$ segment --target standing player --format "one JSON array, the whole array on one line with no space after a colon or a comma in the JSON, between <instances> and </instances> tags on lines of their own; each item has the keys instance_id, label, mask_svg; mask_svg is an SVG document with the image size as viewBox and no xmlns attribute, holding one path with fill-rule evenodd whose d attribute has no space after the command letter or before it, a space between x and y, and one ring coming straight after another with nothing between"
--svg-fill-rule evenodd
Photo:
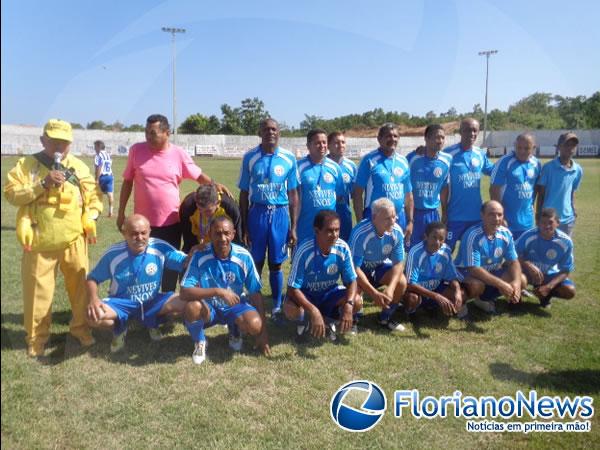
<instances>
[{"instance_id":1,"label":"standing player","mask_svg":"<svg viewBox=\"0 0 600 450\"><path fill-rule=\"evenodd\" d=\"M352 227L352 213L350 204L352 192L357 172L357 165L350 159L345 157L346 141L344 134L338 130L328 135L328 146L329 152L328 157L339 165L342 172L344 187L344 194L340 200L336 205L336 211L340 217L341 225L340 232L340 236L344 241L348 241Z\"/></svg>"},{"instance_id":2,"label":"standing player","mask_svg":"<svg viewBox=\"0 0 600 450\"><path fill-rule=\"evenodd\" d=\"M126 219L123 226L124 241L111 246L104 254L94 269L88 274L87 281L88 305L88 321L91 326L97 328L112 328L114 336L111 345L111 352L117 352L124 348L128 322L133 319L141 321L149 330L151 340L160 340L161 336L157 326L168 317L181 314L185 305L174 292L159 293L162 276L165 267L179 272L184 268L186 255L160 239L150 238L150 224L143 215L134 214ZM101 301L98 295L98 285L110 279L109 296Z\"/></svg>"},{"instance_id":3,"label":"standing player","mask_svg":"<svg viewBox=\"0 0 600 450\"><path fill-rule=\"evenodd\" d=\"M356 225L352 231L350 239L350 246L358 278L358 286L362 292L366 293L382 310L379 324L393 331L404 331L404 326L391 320L392 316L397 309L406 289L406 279L403 274L404 246L404 239L401 228L396 222L396 211L393 202L386 198L381 198L372 203L371 217L364 219ZM386 285L383 292L378 291L378 287ZM356 299L362 298L359 293Z\"/></svg>"},{"instance_id":4,"label":"standing player","mask_svg":"<svg viewBox=\"0 0 600 450\"><path fill-rule=\"evenodd\" d=\"M573 243L567 234L558 229L560 224L556 211L551 208L544 208L541 213L539 227L525 231L516 242L516 250L528 283L532 284L543 308L549 307L552 297L567 299L572 299L576 295L575 284L567 277L574 270Z\"/></svg>"},{"instance_id":5,"label":"standing player","mask_svg":"<svg viewBox=\"0 0 600 450\"><path fill-rule=\"evenodd\" d=\"M296 233L296 224L298 213L298 186L299 182L296 158L293 153L278 146L280 133L278 124L273 118L261 121L259 129L261 144L257 147L248 151L243 158L238 185L240 192L239 200L242 223L243 240L248 245L259 273L261 275L265 259L265 254L268 248L269 279L273 297L272 318L277 322L282 321L281 311L283 280L281 265L287 258L287 245L294 246L297 240Z\"/></svg>"},{"instance_id":6,"label":"standing player","mask_svg":"<svg viewBox=\"0 0 600 450\"><path fill-rule=\"evenodd\" d=\"M440 198L444 198L444 207L447 203L448 193L448 176L452 157L446 153L441 152L445 141L445 132L441 125L435 124L428 126L425 130L425 137L426 145L425 150L420 156L416 150L407 155L410 166L410 174L415 208L413 233L408 246L410 247L422 241L427 224L439 221L440 217L438 209L442 203Z\"/></svg>"},{"instance_id":7,"label":"standing player","mask_svg":"<svg viewBox=\"0 0 600 450\"><path fill-rule=\"evenodd\" d=\"M575 208L575 194L580 184L583 174L581 166L572 159L575 154L579 141L575 133L570 132L562 134L559 138L557 146L559 153L558 157L546 163L542 169L537 187L539 191L537 205L538 215L543 208L555 208L560 220L560 230L564 232L571 237L573 232L577 215Z\"/></svg>"},{"instance_id":8,"label":"standing player","mask_svg":"<svg viewBox=\"0 0 600 450\"><path fill-rule=\"evenodd\" d=\"M299 243L308 238L314 236L313 222L317 213L322 210L335 210L337 201L344 194L344 187L341 169L336 163L326 158L327 144L327 135L325 131L320 129L312 129L307 135L307 147L310 154L298 161L298 169L300 180L299 192L300 196L300 211L297 226L297 237Z\"/></svg>"},{"instance_id":9,"label":"standing player","mask_svg":"<svg viewBox=\"0 0 600 450\"><path fill-rule=\"evenodd\" d=\"M405 270L408 286L403 298L403 302L408 314L415 313L419 306L423 306L428 309L440 309L445 315L450 316L456 314L460 318L464 318L468 311L464 302L464 294L459 283L463 280L462 274L458 273L454 264L450 248L444 243L447 236L446 226L440 222L431 222L425 227L425 239L412 247L408 255Z\"/></svg>"},{"instance_id":10,"label":"standing player","mask_svg":"<svg viewBox=\"0 0 600 450\"><path fill-rule=\"evenodd\" d=\"M404 231L405 240L409 241L413 228L413 195L408 162L405 157L398 154L396 150L399 140L399 133L396 124L384 124L378 131L378 140L380 147L364 156L359 164L353 196L354 207L357 221L370 217L370 212L373 202L380 198L387 198L393 202L397 215L397 222ZM366 195L363 202L363 193Z\"/></svg>"},{"instance_id":11,"label":"standing player","mask_svg":"<svg viewBox=\"0 0 600 450\"><path fill-rule=\"evenodd\" d=\"M495 302L497 297L503 294L509 303L519 303L521 298L522 277L520 265L517 256L512 235L508 229L502 225L503 221L503 207L499 202L491 200L484 203L481 208L482 223L473 226L465 231L459 250L456 264L461 270L464 277L464 284L469 298L474 298L475 305L485 311L492 314L496 312Z\"/></svg>"},{"instance_id":12,"label":"standing player","mask_svg":"<svg viewBox=\"0 0 600 450\"><path fill-rule=\"evenodd\" d=\"M266 356L270 354L266 329L263 299L260 292L261 284L250 253L242 247L232 243L235 235L235 230L232 222L227 216L219 216L212 220L210 228L211 245L206 250L195 252L181 283L181 298L187 302L184 313L185 323L195 344L195 348L192 357L194 364L201 364L206 358L206 340L204 334L204 329L217 324L227 325L229 329L229 345L232 350L240 352L243 344L241 332L255 336L257 345Z\"/></svg>"},{"instance_id":13,"label":"standing player","mask_svg":"<svg viewBox=\"0 0 600 450\"><path fill-rule=\"evenodd\" d=\"M94 148L96 155L94 161L96 182L102 193L107 195L109 206L108 213L108 217L112 217L113 213L113 205L114 197L113 193L114 189L114 179L112 171L112 160L110 154L105 149L104 141L98 140L94 142Z\"/></svg>"},{"instance_id":14,"label":"standing player","mask_svg":"<svg viewBox=\"0 0 600 450\"><path fill-rule=\"evenodd\" d=\"M479 122L471 118L462 119L460 127L461 142L443 150L452 156L452 161L450 169L450 185L448 202L445 206L442 198L442 221L448 225L448 244L453 251L457 241L461 239L462 235L466 229L480 222L480 209L482 202L480 184L482 174L491 175L494 166L487 157L486 152L474 145L479 132Z\"/></svg>"},{"instance_id":15,"label":"standing player","mask_svg":"<svg viewBox=\"0 0 600 450\"><path fill-rule=\"evenodd\" d=\"M313 220L315 238L303 241L295 252L289 277L287 294L284 311L287 318L298 322L297 332L300 337L309 327L305 320L305 312L310 318L310 330L313 337L325 337L326 331L330 340L336 340L336 328L334 322L339 320L340 332L344 333L352 329L355 334L355 315L362 307L362 301L355 302L356 292L356 273L353 266L349 247L343 240L339 239L340 223L339 217L335 211L321 210ZM346 287L339 286L338 281L340 277Z\"/></svg>"},{"instance_id":16,"label":"standing player","mask_svg":"<svg viewBox=\"0 0 600 450\"><path fill-rule=\"evenodd\" d=\"M515 241L525 231L533 227L535 223L534 214L535 186L541 170L541 164L533 154L535 146L535 137L530 133L523 133L518 136L515 143L515 151L503 157L496 162L491 178L490 199L499 201L504 207L506 221Z\"/></svg>"}]
</instances>

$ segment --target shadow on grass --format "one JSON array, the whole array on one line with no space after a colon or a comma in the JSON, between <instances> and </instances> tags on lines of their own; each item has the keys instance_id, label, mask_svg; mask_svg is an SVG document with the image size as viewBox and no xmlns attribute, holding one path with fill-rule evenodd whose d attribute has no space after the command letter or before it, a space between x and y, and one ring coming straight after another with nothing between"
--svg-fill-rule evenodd
<instances>
[{"instance_id":1,"label":"shadow on grass","mask_svg":"<svg viewBox=\"0 0 600 450\"><path fill-rule=\"evenodd\" d=\"M8 226L2 225L1 228L2 231L15 231L16 229L16 227L14 226Z\"/></svg>"},{"instance_id":2,"label":"shadow on grass","mask_svg":"<svg viewBox=\"0 0 600 450\"><path fill-rule=\"evenodd\" d=\"M600 370L591 369L569 370L553 370L542 373L529 372L513 368L511 365L504 363L492 363L490 366L490 371L495 378L506 381L515 381L528 386L533 389L542 388L546 388L573 394L592 394L600 392Z\"/></svg>"},{"instance_id":3,"label":"shadow on grass","mask_svg":"<svg viewBox=\"0 0 600 450\"><path fill-rule=\"evenodd\" d=\"M535 316L542 318L547 318L551 317L551 313L547 310L540 307L539 301L534 302L530 301L522 301L521 303L513 305L503 300L501 300L496 303L500 312L501 313L505 313L512 317L518 317L526 315L530 315Z\"/></svg>"},{"instance_id":4,"label":"shadow on grass","mask_svg":"<svg viewBox=\"0 0 600 450\"><path fill-rule=\"evenodd\" d=\"M1 342L0 346L2 350L26 350L25 338L26 334L23 325L23 314L5 313L1 315ZM58 311L52 315L52 322L63 325L68 325L71 319L71 315L70 311ZM48 345L51 346L55 342L60 342L60 338L61 334L52 333Z\"/></svg>"}]
</instances>

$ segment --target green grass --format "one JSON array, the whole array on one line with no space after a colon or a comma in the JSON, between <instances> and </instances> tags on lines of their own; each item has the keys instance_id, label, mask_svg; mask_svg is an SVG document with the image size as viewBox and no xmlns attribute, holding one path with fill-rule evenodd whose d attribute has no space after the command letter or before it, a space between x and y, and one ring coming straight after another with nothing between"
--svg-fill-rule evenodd
<instances>
[{"instance_id":1,"label":"green grass","mask_svg":"<svg viewBox=\"0 0 600 450\"><path fill-rule=\"evenodd\" d=\"M521 312L489 318L475 312L473 324L419 316L419 323L396 337L379 331L375 325L376 308L368 307L361 334L337 344L325 343L293 344L293 328L269 329L273 354L269 360L255 354L247 341L241 355L232 355L227 347L226 331L220 327L209 330L208 362L198 368L191 363L192 342L180 323L159 343L152 343L143 329L131 330L124 353L116 358L109 354L110 332L95 332L98 344L85 352L68 336L69 307L60 276L54 300L52 334L46 358L40 362L25 355L20 279L20 249L14 235L15 209L2 198L2 338L2 445L6 448L157 448L169 447L320 448L600 448L600 421L594 416L591 433L466 433L464 419L394 419L391 407L393 390L417 388L424 395L450 395L457 389L468 395L514 395L515 391L537 389L540 395L561 396L583 394L598 396L600 389L599 301L600 239L596 207L600 196L600 160L584 160L584 181L577 195L579 218L575 233L577 297L569 302L555 301L550 311L542 311L530 299ZM352 434L338 429L329 418L329 398L344 383L356 378L373 380L386 391L390 405L381 423L368 433ZM199 164L208 174L234 188L240 161L200 160ZM99 221L99 243L90 250L92 266L107 246L121 239L113 220L103 217ZM2 182L16 158L2 158ZM125 160L117 159L115 172L121 174ZM184 182L182 192L193 190L193 183Z\"/></svg>"}]
</instances>

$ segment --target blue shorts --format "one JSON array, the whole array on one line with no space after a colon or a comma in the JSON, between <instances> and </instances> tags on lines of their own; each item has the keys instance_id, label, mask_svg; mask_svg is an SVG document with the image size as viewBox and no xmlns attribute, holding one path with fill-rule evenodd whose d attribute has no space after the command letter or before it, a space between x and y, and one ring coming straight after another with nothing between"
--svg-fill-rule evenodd
<instances>
[{"instance_id":1,"label":"blue shorts","mask_svg":"<svg viewBox=\"0 0 600 450\"><path fill-rule=\"evenodd\" d=\"M381 280L384 276L393 266L391 263L383 263L372 269L367 269L361 266L361 270L365 273L370 283L376 288L382 285Z\"/></svg>"},{"instance_id":2,"label":"blue shorts","mask_svg":"<svg viewBox=\"0 0 600 450\"><path fill-rule=\"evenodd\" d=\"M344 203L337 203L336 206L336 211L340 217L340 238L348 243L349 238L352 228L352 212L350 208L350 204Z\"/></svg>"},{"instance_id":3,"label":"blue shorts","mask_svg":"<svg viewBox=\"0 0 600 450\"><path fill-rule=\"evenodd\" d=\"M156 328L166 319L162 317L157 316L165 304L174 294L174 292L158 293L153 299L142 302L138 302L133 300L113 297L103 299L104 302L116 313L117 317L113 332L118 335L125 331L130 320L135 319L139 321L147 328Z\"/></svg>"},{"instance_id":4,"label":"blue shorts","mask_svg":"<svg viewBox=\"0 0 600 450\"><path fill-rule=\"evenodd\" d=\"M407 244L409 248L419 243L425 239L425 229L429 223L439 221L440 219L439 213L437 209L414 209L414 215L413 230L410 243Z\"/></svg>"},{"instance_id":5,"label":"blue shorts","mask_svg":"<svg viewBox=\"0 0 600 450\"><path fill-rule=\"evenodd\" d=\"M301 291L312 304L316 306L322 315L327 318L336 320L340 318L340 315L338 303L346 294L346 287L338 285L326 291L319 293L313 293L302 288ZM289 297L286 298L298 306L298 304Z\"/></svg>"},{"instance_id":6,"label":"blue shorts","mask_svg":"<svg viewBox=\"0 0 600 450\"><path fill-rule=\"evenodd\" d=\"M490 285L486 285L484 291L480 296L480 299L486 301L493 301L502 295L499 290L495 287ZM507 269L501 268L501 269L493 271L488 272L498 278L502 278L502 277ZM458 269L465 278L469 275L468 270L461 268Z\"/></svg>"},{"instance_id":7,"label":"blue shorts","mask_svg":"<svg viewBox=\"0 0 600 450\"><path fill-rule=\"evenodd\" d=\"M429 297L420 296L421 301L418 307L423 307L424 309L431 310L438 309L439 305L436 301ZM439 294L443 294L443 293L449 285L447 282L441 281L438 287L432 291Z\"/></svg>"},{"instance_id":8,"label":"blue shorts","mask_svg":"<svg viewBox=\"0 0 600 450\"><path fill-rule=\"evenodd\" d=\"M453 252L455 247L458 240L460 240L466 229L472 226L481 222L480 219L476 221L448 221L447 225L448 231L446 242Z\"/></svg>"},{"instance_id":9,"label":"blue shorts","mask_svg":"<svg viewBox=\"0 0 600 450\"><path fill-rule=\"evenodd\" d=\"M556 287L565 286L571 286L575 287L574 283L571 279L567 278L561 283ZM552 279L558 275L558 273L550 275L544 275L544 279L542 285L549 283Z\"/></svg>"},{"instance_id":10,"label":"blue shorts","mask_svg":"<svg viewBox=\"0 0 600 450\"><path fill-rule=\"evenodd\" d=\"M243 300L241 300L238 304L231 306L216 307L207 302L203 302L208 308L210 312L210 317L209 322L205 323L204 328L208 328L214 325L220 324L221 325L228 325L230 328L234 326L237 318L250 311L257 311L252 305Z\"/></svg>"},{"instance_id":11,"label":"blue shorts","mask_svg":"<svg viewBox=\"0 0 600 450\"><path fill-rule=\"evenodd\" d=\"M251 242L250 251L254 261L257 265L265 260L265 254L268 248L268 260L270 264L280 264L287 259L287 242L290 225L288 206L286 205L271 207L259 204L252 204L248 214L248 230Z\"/></svg>"},{"instance_id":12,"label":"blue shorts","mask_svg":"<svg viewBox=\"0 0 600 450\"><path fill-rule=\"evenodd\" d=\"M98 180L98 184L100 188L103 193L113 193L114 187L114 179L113 175L101 175Z\"/></svg>"}]
</instances>

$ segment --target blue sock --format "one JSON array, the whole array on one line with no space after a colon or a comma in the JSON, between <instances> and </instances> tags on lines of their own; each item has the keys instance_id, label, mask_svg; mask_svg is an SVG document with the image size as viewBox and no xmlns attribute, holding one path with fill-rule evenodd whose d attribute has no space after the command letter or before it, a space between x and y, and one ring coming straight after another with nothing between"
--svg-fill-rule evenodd
<instances>
[{"instance_id":1,"label":"blue sock","mask_svg":"<svg viewBox=\"0 0 600 450\"><path fill-rule=\"evenodd\" d=\"M183 321L194 342L202 341L206 340L204 332L204 320L198 320L193 322Z\"/></svg>"},{"instance_id":2,"label":"blue sock","mask_svg":"<svg viewBox=\"0 0 600 450\"><path fill-rule=\"evenodd\" d=\"M281 310L282 302L283 276L283 272L281 270L269 272L269 281L271 286L273 301L273 310Z\"/></svg>"},{"instance_id":3,"label":"blue sock","mask_svg":"<svg viewBox=\"0 0 600 450\"><path fill-rule=\"evenodd\" d=\"M397 310L399 305L397 304L393 304L387 309L382 311L380 315L380 320L385 321L389 321L391 317L396 311Z\"/></svg>"}]
</instances>

